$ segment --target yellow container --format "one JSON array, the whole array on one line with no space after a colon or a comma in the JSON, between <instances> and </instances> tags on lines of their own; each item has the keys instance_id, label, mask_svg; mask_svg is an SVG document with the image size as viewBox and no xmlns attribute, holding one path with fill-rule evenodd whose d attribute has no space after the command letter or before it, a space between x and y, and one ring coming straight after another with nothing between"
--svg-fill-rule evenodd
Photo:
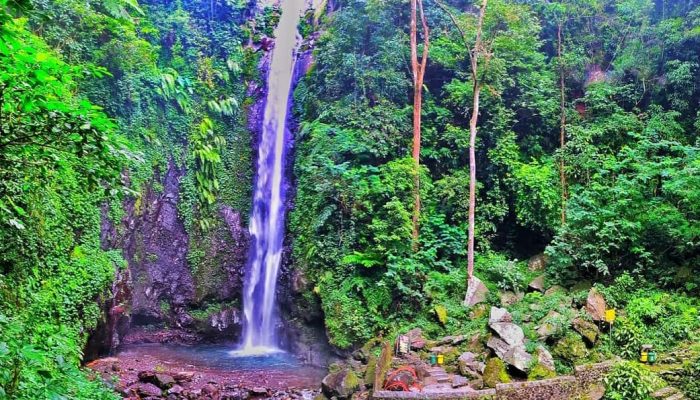
<instances>
[{"instance_id":1,"label":"yellow container","mask_svg":"<svg viewBox=\"0 0 700 400\"><path fill-rule=\"evenodd\" d=\"M444 355L440 354L438 354L437 357L437 364L439 365L443 365L444 363Z\"/></svg>"},{"instance_id":2,"label":"yellow container","mask_svg":"<svg viewBox=\"0 0 700 400\"><path fill-rule=\"evenodd\" d=\"M606 322L611 323L615 320L616 316L616 312L614 309L610 309L605 311L605 318Z\"/></svg>"},{"instance_id":3,"label":"yellow container","mask_svg":"<svg viewBox=\"0 0 700 400\"><path fill-rule=\"evenodd\" d=\"M648 361L648 352L644 351L640 353L640 362L645 363Z\"/></svg>"}]
</instances>

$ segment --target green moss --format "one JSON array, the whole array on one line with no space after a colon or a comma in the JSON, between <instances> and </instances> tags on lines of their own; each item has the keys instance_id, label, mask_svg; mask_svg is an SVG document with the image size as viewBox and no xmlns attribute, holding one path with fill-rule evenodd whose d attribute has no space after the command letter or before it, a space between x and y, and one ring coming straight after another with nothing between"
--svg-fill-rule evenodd
<instances>
[{"instance_id":1,"label":"green moss","mask_svg":"<svg viewBox=\"0 0 700 400\"><path fill-rule=\"evenodd\" d=\"M437 305L434 307L434 311L436 315L438 320L443 326L447 324L447 309L442 305Z\"/></svg>"},{"instance_id":2,"label":"green moss","mask_svg":"<svg viewBox=\"0 0 700 400\"><path fill-rule=\"evenodd\" d=\"M574 333L569 333L555 345L552 354L569 362L574 363L588 357L588 349L580 336Z\"/></svg>"},{"instance_id":3,"label":"green moss","mask_svg":"<svg viewBox=\"0 0 700 400\"><path fill-rule=\"evenodd\" d=\"M502 383L509 383L511 379L507 372L506 366L504 362L498 358L495 357L488 360L485 367L483 376L484 386L491 388L495 388L497 384Z\"/></svg>"},{"instance_id":4,"label":"green moss","mask_svg":"<svg viewBox=\"0 0 700 400\"><path fill-rule=\"evenodd\" d=\"M537 363L530 370L528 374L528 380L532 381L533 380L538 380L551 378L556 376L555 372L547 368L541 364Z\"/></svg>"}]
</instances>

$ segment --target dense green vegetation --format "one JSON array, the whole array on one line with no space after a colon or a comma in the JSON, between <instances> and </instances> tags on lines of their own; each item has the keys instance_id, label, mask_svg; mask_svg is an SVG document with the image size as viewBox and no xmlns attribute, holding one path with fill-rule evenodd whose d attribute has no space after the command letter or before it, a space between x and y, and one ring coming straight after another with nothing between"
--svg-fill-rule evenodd
<instances>
[{"instance_id":1,"label":"dense green vegetation","mask_svg":"<svg viewBox=\"0 0 700 400\"><path fill-rule=\"evenodd\" d=\"M209 237L222 222L215 217L220 204L227 204L245 213L249 205L251 149L243 108L247 81L257 80L257 54L243 48L244 40L258 31L246 25L247 3L234 1L211 8L200 4L121 1L43 1L20 2L0 1L0 258L0 398L113 398L98 382L88 381L78 369L88 332L95 327L101 311L97 301L108 294L116 271L127 266L119 250L105 250L100 240L101 217L117 222L125 216L121 201L128 199L137 210L142 191L162 189L160 178L172 163L187 166L180 209L190 235L191 254L206 253ZM197 257L191 259L193 272L200 268Z\"/></svg>"},{"instance_id":2,"label":"dense green vegetation","mask_svg":"<svg viewBox=\"0 0 700 400\"><path fill-rule=\"evenodd\" d=\"M549 259L548 273L551 280L568 286L584 278L607 284L622 273L630 272L638 286L647 281L659 287L695 294L700 228L698 220L700 93L700 8L690 3L615 0L544 2L490 0L485 17L484 38L491 52L480 67L483 84L477 148L477 275L494 288L521 289L530 277L520 261L546 249ZM465 254L469 178L467 152L472 91L468 47L475 38L476 12L467 2L425 3L431 33L423 117L421 197L423 205L419 251L411 250L412 168L410 157L411 124L410 73L407 69L409 7L402 1L347 1L332 14L316 49L317 63L295 92L296 112L301 121L295 170L298 181L296 207L291 218L295 260L315 281L331 342L344 348L413 320L433 330L442 330L433 313L436 306L447 307L450 322L443 332L464 329L470 323L460 302L466 287ZM563 162L568 183L565 224L561 224L561 189L558 166ZM560 149L560 88L565 94L566 146ZM557 30L562 25L562 56L557 55ZM565 87L559 86L561 72Z\"/></svg>"},{"instance_id":3,"label":"dense green vegetation","mask_svg":"<svg viewBox=\"0 0 700 400\"><path fill-rule=\"evenodd\" d=\"M218 211L224 204L246 215L250 206L253 157L247 112L260 88L258 43L271 33L278 16L275 6L251 12L251 1L0 0L0 398L114 398L113 394L80 371L83 345L100 316L99 300L108 294L116 271L127 266L120 251L106 249L100 239L101 222L108 218L121 231L127 203L138 213L144 192L163 190L162 178L174 165L182 168L179 214L190 237L187 261L197 282L198 317L222 308L213 301L210 286L224 277L217 259L208 256L211 245L227 235ZM556 310L553 353L560 372L577 363L619 356L634 359L641 343L653 343L662 352L697 337L700 251L700 5L693 1L657 0L489 0L483 27L488 54L478 60L482 89L477 144L476 275L490 288L489 303L498 305L502 291L522 292L536 275L523 260L545 251L547 283L571 289L546 295L531 291L509 308L533 347L541 342L532 325ZM409 64L409 6L404 0L340 0L323 16L308 14L299 27L305 39L316 35L313 64L294 91L295 153L293 172L296 192L288 223L293 263L309 283L297 302L321 310L330 343L346 350L418 325L431 336L485 332L488 313L482 308L464 308L469 180L468 151L473 88L469 52L476 34L477 5L461 0L424 0L431 37L423 94L421 166L417 172L411 154L412 79ZM569 328L588 292L583 280L592 283L622 315L592 352ZM626 363L616 368L608 379L608 398L629 398L623 381L634 380L641 397L658 385L639 365ZM420 173L421 222L418 249L411 244L415 173ZM700 363L692 361L681 387L697 397ZM566 141L561 147L562 119ZM562 165L567 185L561 185Z\"/></svg>"}]
</instances>

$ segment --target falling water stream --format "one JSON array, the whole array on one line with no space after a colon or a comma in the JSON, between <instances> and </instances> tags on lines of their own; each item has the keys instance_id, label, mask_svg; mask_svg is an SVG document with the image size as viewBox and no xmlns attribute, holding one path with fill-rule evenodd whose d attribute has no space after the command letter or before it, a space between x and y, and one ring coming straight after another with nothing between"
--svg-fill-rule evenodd
<instances>
[{"instance_id":1,"label":"falling water stream","mask_svg":"<svg viewBox=\"0 0 700 400\"><path fill-rule=\"evenodd\" d=\"M271 54L271 62L267 78L267 92L261 138L258 150L257 172L253 202L253 208L249 228L252 240L243 295L245 324L242 343L237 353L245 355L273 353L279 351L276 334L277 316L275 299L278 272L280 267L283 245L285 221L285 151L290 139L290 133L287 124L290 94L299 39L297 28L299 18L306 5L306 0L281 0L280 5L282 14L275 32L275 44Z\"/></svg>"}]
</instances>

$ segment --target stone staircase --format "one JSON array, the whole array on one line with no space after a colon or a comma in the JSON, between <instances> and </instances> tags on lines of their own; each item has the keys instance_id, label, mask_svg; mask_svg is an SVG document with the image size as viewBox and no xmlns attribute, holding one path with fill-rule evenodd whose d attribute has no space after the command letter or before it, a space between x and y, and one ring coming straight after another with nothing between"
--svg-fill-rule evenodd
<instances>
[{"instance_id":1,"label":"stone staircase","mask_svg":"<svg viewBox=\"0 0 700 400\"><path fill-rule=\"evenodd\" d=\"M441 367L434 366L428 369L428 377L431 383L444 384L449 383L451 380L449 374Z\"/></svg>"},{"instance_id":2,"label":"stone staircase","mask_svg":"<svg viewBox=\"0 0 700 400\"><path fill-rule=\"evenodd\" d=\"M667 386L667 387L660 389L653 393L652 394L652 398L660 400L685 400L686 398L681 391L676 388L671 386Z\"/></svg>"}]
</instances>

